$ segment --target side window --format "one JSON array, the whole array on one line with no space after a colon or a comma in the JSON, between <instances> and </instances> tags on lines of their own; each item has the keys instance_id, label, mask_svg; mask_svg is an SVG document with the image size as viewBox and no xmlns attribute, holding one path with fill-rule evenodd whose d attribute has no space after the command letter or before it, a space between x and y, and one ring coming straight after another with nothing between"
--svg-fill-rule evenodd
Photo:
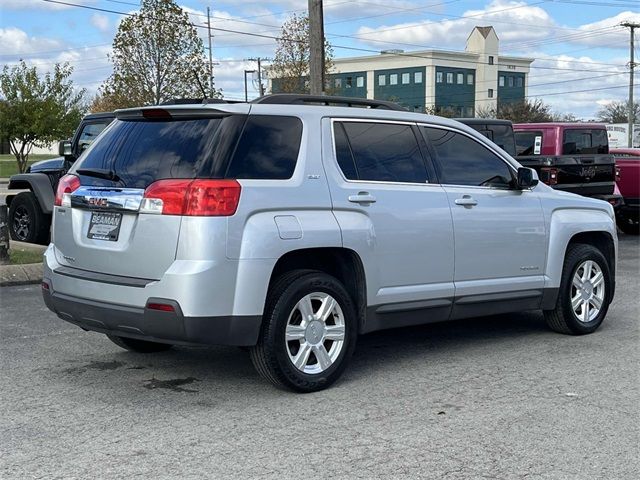
<instances>
[{"instance_id":1,"label":"side window","mask_svg":"<svg viewBox=\"0 0 640 480\"><path fill-rule=\"evenodd\" d=\"M543 131L532 131L528 130L526 131L514 132L516 147L516 155L528 156L535 155L540 155L541 150Z\"/></svg>"},{"instance_id":2,"label":"side window","mask_svg":"<svg viewBox=\"0 0 640 480\"><path fill-rule=\"evenodd\" d=\"M480 186L508 187L513 179L511 170L503 160L478 142L464 135L454 132L435 128L423 127L424 132L436 152L440 171L442 184Z\"/></svg>"},{"instance_id":3,"label":"side window","mask_svg":"<svg viewBox=\"0 0 640 480\"><path fill-rule=\"evenodd\" d=\"M82 130L78 139L77 154L79 155L91 145L96 138L106 127L108 123L104 122L102 123L96 123L86 124Z\"/></svg>"},{"instance_id":4,"label":"side window","mask_svg":"<svg viewBox=\"0 0 640 480\"><path fill-rule=\"evenodd\" d=\"M367 181L405 182L410 183L425 183L428 179L426 168L414 131L410 125L358 122L335 123L336 151L339 165L347 179L357 179ZM353 156L349 162L349 155Z\"/></svg>"},{"instance_id":5,"label":"side window","mask_svg":"<svg viewBox=\"0 0 640 480\"><path fill-rule=\"evenodd\" d=\"M293 117L262 115L253 115L248 118L226 176L227 178L248 179L287 179L292 177L295 168L300 146L302 131L302 123L299 118Z\"/></svg>"}]
</instances>

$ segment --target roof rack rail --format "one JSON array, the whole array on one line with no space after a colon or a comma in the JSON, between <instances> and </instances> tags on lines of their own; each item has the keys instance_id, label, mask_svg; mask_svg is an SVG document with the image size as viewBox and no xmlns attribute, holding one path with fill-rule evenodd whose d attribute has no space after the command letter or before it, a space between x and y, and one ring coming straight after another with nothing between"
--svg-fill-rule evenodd
<instances>
[{"instance_id":1,"label":"roof rack rail","mask_svg":"<svg viewBox=\"0 0 640 480\"><path fill-rule=\"evenodd\" d=\"M395 103L389 101L365 99L340 96L297 94L272 94L260 97L251 101L250 103L263 104L315 105L334 106L361 107L386 110L407 111L407 109Z\"/></svg>"},{"instance_id":2,"label":"roof rack rail","mask_svg":"<svg viewBox=\"0 0 640 480\"><path fill-rule=\"evenodd\" d=\"M167 100L159 105L174 105L197 104L220 104L239 103L243 103L239 101L227 100L216 98L178 98Z\"/></svg>"}]
</instances>

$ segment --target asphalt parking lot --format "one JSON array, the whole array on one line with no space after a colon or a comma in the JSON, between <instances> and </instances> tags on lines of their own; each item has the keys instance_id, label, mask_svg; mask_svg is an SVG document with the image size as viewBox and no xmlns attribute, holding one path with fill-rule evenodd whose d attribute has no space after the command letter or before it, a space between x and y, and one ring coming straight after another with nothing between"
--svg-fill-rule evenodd
<instances>
[{"instance_id":1,"label":"asphalt parking lot","mask_svg":"<svg viewBox=\"0 0 640 480\"><path fill-rule=\"evenodd\" d=\"M257 377L246 353L236 348L178 348L164 354L144 355L125 352L99 334L85 332L58 319L43 306L38 286L1 288L0 335L0 478L374 478L460 478L637 479L640 474L640 296L640 244L637 238L621 235L617 294L604 325L595 334L578 338L548 332L540 313L499 316L371 334L361 338L352 364L342 379L330 390L304 396L276 390Z\"/></svg>"}]
</instances>

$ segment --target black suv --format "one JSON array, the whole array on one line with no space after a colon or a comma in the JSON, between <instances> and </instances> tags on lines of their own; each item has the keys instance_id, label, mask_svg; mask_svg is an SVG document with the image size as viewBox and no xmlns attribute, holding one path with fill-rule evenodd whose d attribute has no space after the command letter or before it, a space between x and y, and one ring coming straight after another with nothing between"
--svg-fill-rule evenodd
<instances>
[{"instance_id":1,"label":"black suv","mask_svg":"<svg viewBox=\"0 0 640 480\"><path fill-rule=\"evenodd\" d=\"M59 157L34 163L24 174L18 174L11 177L8 186L9 190L29 190L5 197L9 209L9 226L10 236L14 240L32 243L48 244L55 192L60 178L65 175L73 163L115 117L112 112L85 115L71 140L59 142Z\"/></svg>"}]
</instances>

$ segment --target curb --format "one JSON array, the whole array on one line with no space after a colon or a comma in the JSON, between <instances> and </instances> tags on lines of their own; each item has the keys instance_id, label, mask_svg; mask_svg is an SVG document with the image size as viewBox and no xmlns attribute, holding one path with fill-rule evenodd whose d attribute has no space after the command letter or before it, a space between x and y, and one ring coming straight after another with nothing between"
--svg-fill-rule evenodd
<instances>
[{"instance_id":1,"label":"curb","mask_svg":"<svg viewBox=\"0 0 640 480\"><path fill-rule=\"evenodd\" d=\"M0 287L37 284L42 282L43 272L43 262L38 263L11 265L0 265ZM44 252L48 246L26 243L10 240L10 250L18 249Z\"/></svg>"},{"instance_id":2,"label":"curb","mask_svg":"<svg viewBox=\"0 0 640 480\"><path fill-rule=\"evenodd\" d=\"M43 273L43 263L37 263L33 264L13 265L0 265L0 287L25 285L42 283Z\"/></svg>"}]
</instances>

